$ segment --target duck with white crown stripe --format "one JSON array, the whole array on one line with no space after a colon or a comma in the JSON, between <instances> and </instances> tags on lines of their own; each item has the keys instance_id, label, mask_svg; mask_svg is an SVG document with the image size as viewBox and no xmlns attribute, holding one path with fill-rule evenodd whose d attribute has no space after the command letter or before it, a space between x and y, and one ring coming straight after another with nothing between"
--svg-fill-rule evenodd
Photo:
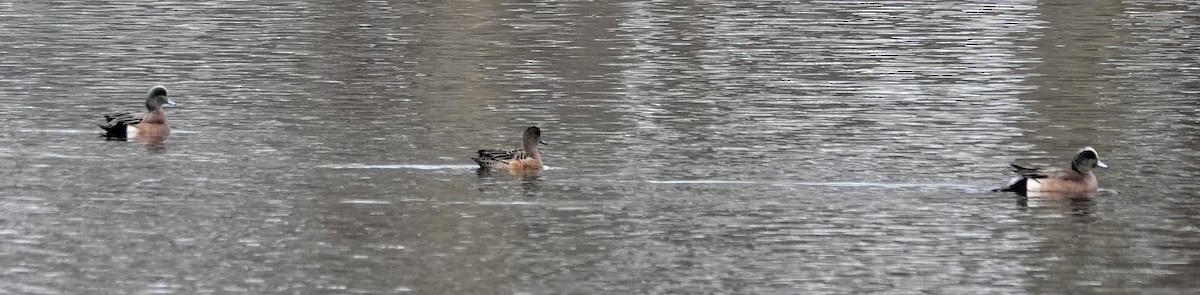
<instances>
[{"instance_id":1,"label":"duck with white crown stripe","mask_svg":"<svg viewBox=\"0 0 1200 295\"><path fill-rule=\"evenodd\" d=\"M1072 161L1070 169L1047 169L1011 164L1015 171L1019 176L1010 181L1006 186L996 190L999 191L1010 191L1022 193L1029 192L1087 193L1092 193L1098 191L1098 180L1093 172L1094 168L1108 168L1108 166L1099 159L1098 153L1093 147L1085 147L1078 152Z\"/></svg>"}]
</instances>

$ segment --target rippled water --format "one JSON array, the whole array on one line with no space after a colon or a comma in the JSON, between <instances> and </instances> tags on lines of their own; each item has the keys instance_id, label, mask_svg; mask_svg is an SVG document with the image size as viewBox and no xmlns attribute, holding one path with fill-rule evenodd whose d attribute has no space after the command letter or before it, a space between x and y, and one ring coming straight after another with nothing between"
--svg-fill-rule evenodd
<instances>
[{"instance_id":1,"label":"rippled water","mask_svg":"<svg viewBox=\"0 0 1200 295\"><path fill-rule=\"evenodd\" d=\"M1199 6L1191 1L895 2L876 4L829 1L676 2L668 1L323 1L276 4L272 1L161 2L125 1L20 1L0 4L0 117L8 126L0 131L0 291L7 293L610 293L1200 293L1200 162ZM1069 201L988 192L1011 176L1006 164L1015 161L1065 165L1078 147L1095 146L1112 169L1099 172L1102 190L1093 200ZM181 107L167 110L175 133L158 146L99 139L98 114L139 109L146 89L165 84ZM516 147L522 128L536 124L544 129L547 170L538 175L477 174L470 159L475 148Z\"/></svg>"}]
</instances>

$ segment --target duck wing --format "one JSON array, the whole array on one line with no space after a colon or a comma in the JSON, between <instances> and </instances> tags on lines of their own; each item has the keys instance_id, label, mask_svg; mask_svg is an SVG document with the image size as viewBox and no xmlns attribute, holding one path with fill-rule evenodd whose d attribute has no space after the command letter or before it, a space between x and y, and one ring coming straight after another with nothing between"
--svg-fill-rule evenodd
<instances>
[{"instance_id":1,"label":"duck wing","mask_svg":"<svg viewBox=\"0 0 1200 295\"><path fill-rule=\"evenodd\" d=\"M140 123L145 114L137 113L139 114L131 113L114 113L110 114L104 114L106 125L111 126L115 124L119 124L132 125Z\"/></svg>"},{"instance_id":2,"label":"duck wing","mask_svg":"<svg viewBox=\"0 0 1200 295\"><path fill-rule=\"evenodd\" d=\"M105 137L125 137L126 130L127 126L135 125L141 122L145 114L125 113L114 113L110 114L105 114L105 124L98 124L98 126L106 131Z\"/></svg>"},{"instance_id":3,"label":"duck wing","mask_svg":"<svg viewBox=\"0 0 1200 295\"><path fill-rule=\"evenodd\" d=\"M510 150L491 150L485 149L483 150L478 150L478 155L475 159L487 160L504 162L506 163L510 161L530 158L529 154L522 149Z\"/></svg>"},{"instance_id":4,"label":"duck wing","mask_svg":"<svg viewBox=\"0 0 1200 295\"><path fill-rule=\"evenodd\" d=\"M1013 171L1022 177L1026 177L1026 179L1044 179L1055 173L1055 171L1046 169L1045 168L1031 167L1031 165L1011 164L1009 165L1013 165Z\"/></svg>"},{"instance_id":5,"label":"duck wing","mask_svg":"<svg viewBox=\"0 0 1200 295\"><path fill-rule=\"evenodd\" d=\"M483 167L490 167L496 163L501 163L508 164L513 161L532 158L529 153L528 153L522 149L510 150L503 150L486 149L482 150L478 150L478 156L472 159Z\"/></svg>"}]
</instances>

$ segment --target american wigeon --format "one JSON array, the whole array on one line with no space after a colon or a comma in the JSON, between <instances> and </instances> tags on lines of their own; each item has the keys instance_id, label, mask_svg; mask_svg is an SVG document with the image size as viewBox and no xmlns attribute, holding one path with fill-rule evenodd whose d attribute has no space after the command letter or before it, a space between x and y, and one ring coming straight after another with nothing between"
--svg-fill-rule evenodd
<instances>
[{"instance_id":1,"label":"american wigeon","mask_svg":"<svg viewBox=\"0 0 1200 295\"><path fill-rule=\"evenodd\" d=\"M998 189L999 191L1028 192L1090 193L1098 191L1097 177L1091 172L1095 168L1108 168L1106 164L1100 161L1096 150L1091 147L1085 147L1079 151L1072 161L1070 169L1054 169L1050 170L1011 164L1018 176L1008 183L1005 187Z\"/></svg>"},{"instance_id":2,"label":"american wigeon","mask_svg":"<svg viewBox=\"0 0 1200 295\"><path fill-rule=\"evenodd\" d=\"M511 150L478 150L478 156L472 159L479 164L481 169L491 169L508 170L512 172L530 171L534 171L542 169L542 162L538 148L538 144L547 144L541 140L541 132L538 127L534 126L526 129L523 136L523 144L521 149Z\"/></svg>"},{"instance_id":3,"label":"american wigeon","mask_svg":"<svg viewBox=\"0 0 1200 295\"><path fill-rule=\"evenodd\" d=\"M161 137L167 135L170 131L165 113L163 111L163 105L177 105L168 98L167 89L163 86L154 86L149 92L145 103L148 113L117 113L104 115L106 122L97 126L105 130L104 136L111 139L117 139L155 137Z\"/></svg>"}]
</instances>

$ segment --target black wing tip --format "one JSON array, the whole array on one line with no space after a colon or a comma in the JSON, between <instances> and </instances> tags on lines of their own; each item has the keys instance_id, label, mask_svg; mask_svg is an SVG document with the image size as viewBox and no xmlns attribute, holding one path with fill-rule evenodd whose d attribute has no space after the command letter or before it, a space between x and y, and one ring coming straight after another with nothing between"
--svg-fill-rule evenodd
<instances>
[{"instance_id":1,"label":"black wing tip","mask_svg":"<svg viewBox=\"0 0 1200 295\"><path fill-rule=\"evenodd\" d=\"M113 121L111 120L119 119L125 117L133 117L133 113L111 113L107 114L103 114L104 118L108 121Z\"/></svg>"},{"instance_id":2,"label":"black wing tip","mask_svg":"<svg viewBox=\"0 0 1200 295\"><path fill-rule=\"evenodd\" d=\"M1010 163L1009 165L1013 168L1018 171L1034 170L1038 170L1036 168L1028 166L1026 166L1016 163Z\"/></svg>"}]
</instances>

